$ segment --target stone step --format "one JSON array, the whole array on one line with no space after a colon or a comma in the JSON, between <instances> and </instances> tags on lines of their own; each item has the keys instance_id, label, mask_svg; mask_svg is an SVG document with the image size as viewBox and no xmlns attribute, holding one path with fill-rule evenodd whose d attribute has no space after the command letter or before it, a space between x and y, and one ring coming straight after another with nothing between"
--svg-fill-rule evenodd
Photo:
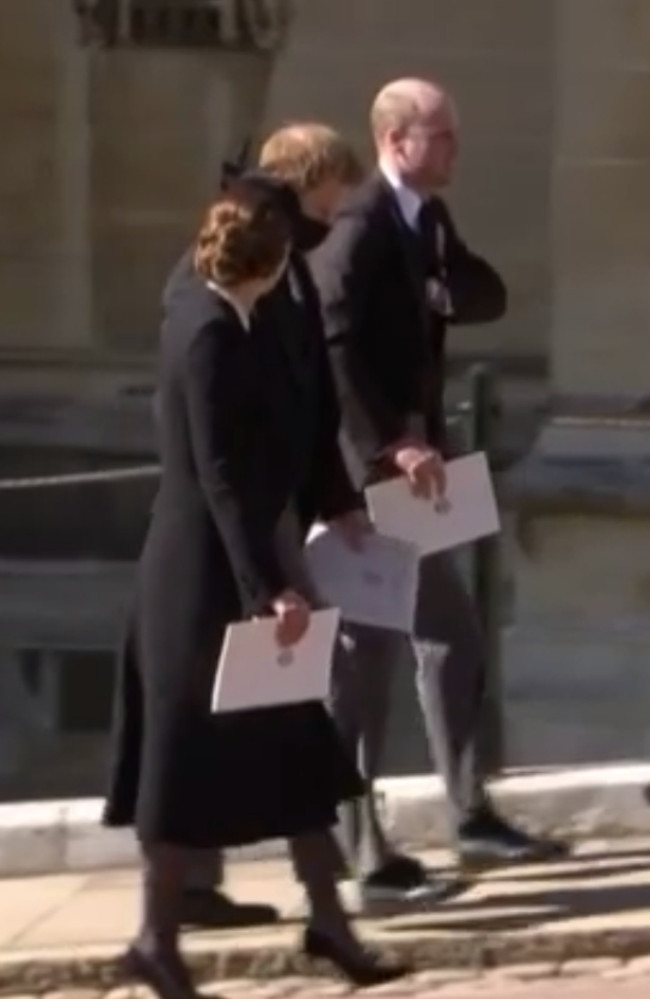
<instances>
[{"instance_id":1,"label":"stone step","mask_svg":"<svg viewBox=\"0 0 650 999\"><path fill-rule=\"evenodd\" d=\"M603 973L643 971L643 957L650 952L650 838L631 843L595 842L582 844L571 859L560 863L494 871L471 883L457 883L457 891L427 912L422 907L392 919L359 920L359 931L372 946L387 955L407 960L420 973L436 968L445 982L464 971L476 974L486 969L519 967L522 980L586 973L587 968ZM139 912L139 885L136 871L8 880L0 884L0 994L34 995L64 990L92 989L102 993L122 984L117 961L137 923ZM246 978L262 981L320 973L321 968L307 967L297 951L304 911L303 898L286 861L229 864L229 890L237 901L271 903L278 908L282 921L275 927L186 934L183 947L201 980L214 983ZM433 871L444 868L445 856L429 853L422 858ZM345 885L343 895L351 913L359 912L353 886Z\"/></svg>"},{"instance_id":2,"label":"stone step","mask_svg":"<svg viewBox=\"0 0 650 999\"><path fill-rule=\"evenodd\" d=\"M565 837L573 841L588 838L625 838L650 835L650 812L645 793L650 781L650 765L527 772L511 772L494 784L494 796L503 813L533 831ZM92 798L72 800L48 800L0 805L0 877L99 871L136 865L139 854L131 830L106 830L99 826L103 800ZM387 830L395 841L416 849L449 848L449 822L442 782L431 777L390 778L377 783ZM241 851L240 856L251 859L285 856L285 842L270 842Z\"/></svg>"}]
</instances>

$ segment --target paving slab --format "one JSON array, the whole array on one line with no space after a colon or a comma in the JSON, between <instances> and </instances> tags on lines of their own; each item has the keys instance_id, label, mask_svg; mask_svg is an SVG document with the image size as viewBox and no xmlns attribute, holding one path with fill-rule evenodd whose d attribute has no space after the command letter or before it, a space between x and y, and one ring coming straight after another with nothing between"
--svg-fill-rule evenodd
<instances>
[{"instance_id":1,"label":"paving slab","mask_svg":"<svg viewBox=\"0 0 650 999\"><path fill-rule=\"evenodd\" d=\"M16 944L34 926L55 913L68 911L73 898L83 888L86 878L80 875L60 875L41 878L17 879L9 881L0 881L0 953Z\"/></svg>"},{"instance_id":2,"label":"paving slab","mask_svg":"<svg viewBox=\"0 0 650 999\"><path fill-rule=\"evenodd\" d=\"M569 861L558 864L505 869L486 874L434 909L376 921L360 920L360 932L384 953L407 958L422 972L435 968L464 972L512 966L528 969L528 981L566 969L566 975L578 979L586 969L581 962L599 960L602 975L619 970L619 966L650 955L650 839L635 841L593 842L581 845ZM135 870L0 881L0 991L36 995L73 987L107 991L120 985L116 961L138 920L138 879ZM229 889L238 900L269 902L279 907L284 921L277 927L187 934L184 945L197 974L205 981L246 978L275 980L304 975L309 971L296 953L304 901L286 862L273 860L233 864L229 871ZM447 853L425 853L424 860L436 870L449 860ZM356 903L352 886L344 886L346 901L354 912Z\"/></svg>"}]
</instances>

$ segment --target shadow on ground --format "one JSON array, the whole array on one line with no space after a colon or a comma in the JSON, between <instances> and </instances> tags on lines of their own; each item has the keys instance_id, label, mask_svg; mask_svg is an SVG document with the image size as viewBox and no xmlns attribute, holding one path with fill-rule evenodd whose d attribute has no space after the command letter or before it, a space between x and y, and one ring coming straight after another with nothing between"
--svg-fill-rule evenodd
<instances>
[{"instance_id":1,"label":"shadow on ground","mask_svg":"<svg viewBox=\"0 0 650 999\"><path fill-rule=\"evenodd\" d=\"M650 852L639 852L620 855L614 860L607 854L578 857L569 864L550 865L544 868L518 870L514 868L495 872L480 887L480 894L471 890L446 902L428 916L408 917L408 922L393 921L386 924L385 931L395 934L443 930L471 933L496 933L526 931L550 927L555 923L587 920L616 914L622 927L626 922L626 917L638 913L647 912L650 925Z\"/></svg>"}]
</instances>

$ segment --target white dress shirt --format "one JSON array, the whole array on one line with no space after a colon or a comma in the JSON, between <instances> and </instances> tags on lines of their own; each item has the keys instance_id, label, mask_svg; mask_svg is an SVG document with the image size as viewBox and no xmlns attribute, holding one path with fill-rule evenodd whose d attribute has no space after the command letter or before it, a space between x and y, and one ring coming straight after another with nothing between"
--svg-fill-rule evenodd
<instances>
[{"instance_id":1,"label":"white dress shirt","mask_svg":"<svg viewBox=\"0 0 650 999\"><path fill-rule=\"evenodd\" d=\"M418 231L418 216L424 200L414 191L405 185L389 165L380 160L379 169L394 193L403 218L409 228L414 231Z\"/></svg>"},{"instance_id":2,"label":"white dress shirt","mask_svg":"<svg viewBox=\"0 0 650 999\"><path fill-rule=\"evenodd\" d=\"M380 159L379 170L393 191L401 214L407 226L414 232L419 232L419 214L424 202L420 195L412 189L406 186L390 165ZM426 284L427 298L432 309L446 317L450 317L453 311L450 295L445 283L446 270L445 263L445 233L441 225L436 228L437 246L437 251L441 267L441 280L434 278L429 278Z\"/></svg>"}]
</instances>

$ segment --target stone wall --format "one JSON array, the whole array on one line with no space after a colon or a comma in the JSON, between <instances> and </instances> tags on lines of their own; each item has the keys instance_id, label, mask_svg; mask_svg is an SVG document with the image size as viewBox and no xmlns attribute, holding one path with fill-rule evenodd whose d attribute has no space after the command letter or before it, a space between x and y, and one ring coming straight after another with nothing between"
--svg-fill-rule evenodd
<instances>
[{"instance_id":1,"label":"stone wall","mask_svg":"<svg viewBox=\"0 0 650 999\"><path fill-rule=\"evenodd\" d=\"M650 550L650 520L574 516L540 518L535 522L529 550L518 550L515 568L517 581L516 624L505 634L504 679L508 756L516 765L577 764L629 759L647 759L650 754L650 569L646 553Z\"/></svg>"},{"instance_id":2,"label":"stone wall","mask_svg":"<svg viewBox=\"0 0 650 999\"><path fill-rule=\"evenodd\" d=\"M298 17L291 43L271 87L267 119L270 126L287 117L314 116L337 122L367 148L366 116L374 92L386 81L399 75L429 75L444 81L457 97L463 128L463 150L460 173L453 197L459 223L470 242L485 253L505 272L512 293L510 315L497 327L458 333L459 345L467 349L538 355L546 354L550 304L551 170L553 131L554 5L546 0L411 0L405 5L386 0L327 0L298 5Z\"/></svg>"},{"instance_id":3,"label":"stone wall","mask_svg":"<svg viewBox=\"0 0 650 999\"><path fill-rule=\"evenodd\" d=\"M408 20L394 0L298 0L290 42L273 67L262 57L204 52L89 52L77 48L70 0L27 0L20 4L3 4L0 19L0 125L13 139L0 164L0 197L3 207L3 265L0 280L0 353L35 361L53 354L64 364L83 354L99 366L122 356L125 364L155 343L160 287L168 267L193 231L199 211L214 184L220 156L234 149L251 126L263 131L291 117L325 118L345 129L367 150L366 114L374 90L389 78L405 73L433 74L446 81L457 95L464 124L465 155L454 199L463 231L504 270L512 289L512 313L498 328L458 335L459 346L540 356L546 352L550 304L550 171L553 118L553 5L544 0L410 0Z\"/></svg>"},{"instance_id":4,"label":"stone wall","mask_svg":"<svg viewBox=\"0 0 650 999\"><path fill-rule=\"evenodd\" d=\"M463 233L502 268L512 290L510 315L499 326L457 333L456 348L548 358L560 392L644 391L650 340L643 336L650 311L647 276L650 252L646 209L649 196L650 6L640 0L408 0L408 18L394 0L299 0L289 43L274 64L259 56L206 52L91 52L78 49L70 0L26 0L0 9L0 124L8 141L0 165L2 264L0 271L0 353L36 363L37 358L89 356L98 367L118 357L126 364L155 343L160 285L171 261L193 231L199 211L214 185L219 159L250 130L264 131L291 117L309 116L334 121L367 150L366 112L374 90L387 79L407 72L438 76L456 93L462 117L464 150L453 200Z\"/></svg>"}]
</instances>

